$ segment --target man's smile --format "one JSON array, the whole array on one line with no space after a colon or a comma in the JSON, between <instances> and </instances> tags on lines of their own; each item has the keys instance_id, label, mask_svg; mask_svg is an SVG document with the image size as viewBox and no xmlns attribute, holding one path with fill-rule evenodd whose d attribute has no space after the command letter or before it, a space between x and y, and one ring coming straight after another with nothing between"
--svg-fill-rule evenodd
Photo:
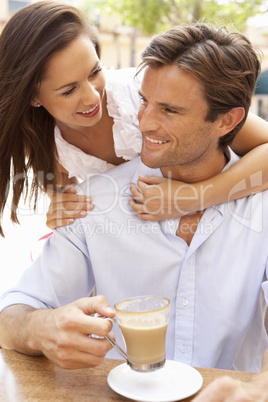
<instances>
[{"instance_id":1,"label":"man's smile","mask_svg":"<svg viewBox=\"0 0 268 402\"><path fill-rule=\"evenodd\" d=\"M147 141L154 144L164 144L168 142L168 141L159 140L151 138L150 138L147 136L145 136L146 141Z\"/></svg>"}]
</instances>

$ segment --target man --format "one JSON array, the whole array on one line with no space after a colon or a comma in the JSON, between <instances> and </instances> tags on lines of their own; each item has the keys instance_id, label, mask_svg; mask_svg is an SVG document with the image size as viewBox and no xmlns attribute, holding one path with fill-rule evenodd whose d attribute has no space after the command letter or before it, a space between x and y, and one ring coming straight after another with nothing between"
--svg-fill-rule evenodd
<instances>
[{"instance_id":1,"label":"man","mask_svg":"<svg viewBox=\"0 0 268 402\"><path fill-rule=\"evenodd\" d=\"M268 221L264 218L268 205L268 192L221 205L175 220L156 222L141 222L128 205L130 181L137 182L139 175L163 176L188 182L204 180L231 166L238 158L227 147L245 121L260 68L260 60L248 40L239 34L228 34L225 29L216 30L204 24L181 26L154 37L143 53L142 66L145 70L140 92L142 103L139 113L140 127L143 134L143 145L141 157L100 176L96 176L81 185L81 191L94 197L95 210L70 227L57 230L45 245L42 255L23 276L18 286L2 297L0 321L0 346L31 354L43 354L62 367L71 368L99 365L110 347L106 340L87 336L91 334L103 336L111 330L111 322L90 316L95 313L113 318L114 313L110 306L123 299L144 294L156 294L170 298L170 320L167 333L167 357L197 366L256 371L261 370L262 357L268 345L263 320L268 294L268 282L264 280L267 270ZM268 378L267 362L258 378L258 386L250 385L247 393L264 391ZM230 384L223 379L223 390L232 395L242 388L241 383ZM106 297L87 298L96 284L98 292ZM123 345L119 329L114 325L116 340ZM107 357L119 357L113 349ZM214 400L212 390L205 401Z\"/></svg>"}]
</instances>

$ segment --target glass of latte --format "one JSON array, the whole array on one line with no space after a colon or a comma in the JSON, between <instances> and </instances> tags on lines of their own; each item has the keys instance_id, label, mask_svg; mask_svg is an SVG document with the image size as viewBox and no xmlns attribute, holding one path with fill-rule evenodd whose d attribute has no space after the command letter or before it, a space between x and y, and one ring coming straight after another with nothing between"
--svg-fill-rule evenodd
<instances>
[{"instance_id":1,"label":"glass of latte","mask_svg":"<svg viewBox=\"0 0 268 402\"><path fill-rule=\"evenodd\" d=\"M128 364L133 370L145 372L153 371L164 366L166 357L165 348L165 339L169 316L169 307L170 303L167 298L155 296L140 296L119 302L115 305L116 317L125 342Z\"/></svg>"}]
</instances>

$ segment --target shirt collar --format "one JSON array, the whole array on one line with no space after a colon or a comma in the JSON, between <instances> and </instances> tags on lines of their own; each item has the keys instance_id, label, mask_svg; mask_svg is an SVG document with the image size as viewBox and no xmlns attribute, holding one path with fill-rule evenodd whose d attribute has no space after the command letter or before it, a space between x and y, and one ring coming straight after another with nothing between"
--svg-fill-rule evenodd
<instances>
[{"instance_id":1,"label":"shirt collar","mask_svg":"<svg viewBox=\"0 0 268 402\"><path fill-rule=\"evenodd\" d=\"M163 177L163 175L160 168L154 169L147 166L143 164L144 163L140 160L132 180L131 182L137 185L137 182L139 178L139 176L146 176ZM125 194L133 196L132 195L132 194L129 187L125 190Z\"/></svg>"},{"instance_id":2,"label":"shirt collar","mask_svg":"<svg viewBox=\"0 0 268 402\"><path fill-rule=\"evenodd\" d=\"M240 157L236 154L233 151L230 147L227 147L225 151L225 154L228 160L228 161L222 170L222 172L226 171L228 169L232 166L237 162L239 161ZM213 206L211 207L217 210L223 215L224 215L224 207L225 203L223 203L216 205Z\"/></svg>"},{"instance_id":3,"label":"shirt collar","mask_svg":"<svg viewBox=\"0 0 268 402\"><path fill-rule=\"evenodd\" d=\"M222 172L226 170L236 163L240 158L237 154L234 153L230 147L227 147L224 153L225 153L226 157L227 157L228 161L224 167L222 171Z\"/></svg>"},{"instance_id":4,"label":"shirt collar","mask_svg":"<svg viewBox=\"0 0 268 402\"><path fill-rule=\"evenodd\" d=\"M160 168L153 169L143 164L143 163L140 158L136 171L131 182L137 185L137 182L139 178L139 176L146 176L163 177L163 175ZM225 154L228 160L222 171L222 172L226 170L236 163L240 158L237 154L234 153L230 147L226 147ZM129 187L125 190L125 194L132 196L132 194Z\"/></svg>"}]
</instances>

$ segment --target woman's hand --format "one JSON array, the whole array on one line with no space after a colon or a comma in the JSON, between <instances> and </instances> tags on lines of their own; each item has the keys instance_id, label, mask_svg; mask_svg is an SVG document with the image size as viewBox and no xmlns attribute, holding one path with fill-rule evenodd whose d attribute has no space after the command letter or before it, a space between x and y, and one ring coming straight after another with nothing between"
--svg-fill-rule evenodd
<instances>
[{"instance_id":1,"label":"woman's hand","mask_svg":"<svg viewBox=\"0 0 268 402\"><path fill-rule=\"evenodd\" d=\"M139 218L145 221L152 221L177 218L204 209L204 197L206 189L202 190L202 186L198 186L194 184L188 184L170 179L148 176L144 177L140 175L137 185L131 183L130 187L133 197L130 201L130 206Z\"/></svg>"},{"instance_id":2,"label":"woman's hand","mask_svg":"<svg viewBox=\"0 0 268 402\"><path fill-rule=\"evenodd\" d=\"M46 224L50 229L54 229L62 226L66 226L72 224L76 218L80 218L86 216L87 212L93 210L94 206L93 206L91 198L83 195L77 195L74 187L69 185L64 188L63 192L58 192L53 194L47 215L47 219Z\"/></svg>"}]
</instances>

